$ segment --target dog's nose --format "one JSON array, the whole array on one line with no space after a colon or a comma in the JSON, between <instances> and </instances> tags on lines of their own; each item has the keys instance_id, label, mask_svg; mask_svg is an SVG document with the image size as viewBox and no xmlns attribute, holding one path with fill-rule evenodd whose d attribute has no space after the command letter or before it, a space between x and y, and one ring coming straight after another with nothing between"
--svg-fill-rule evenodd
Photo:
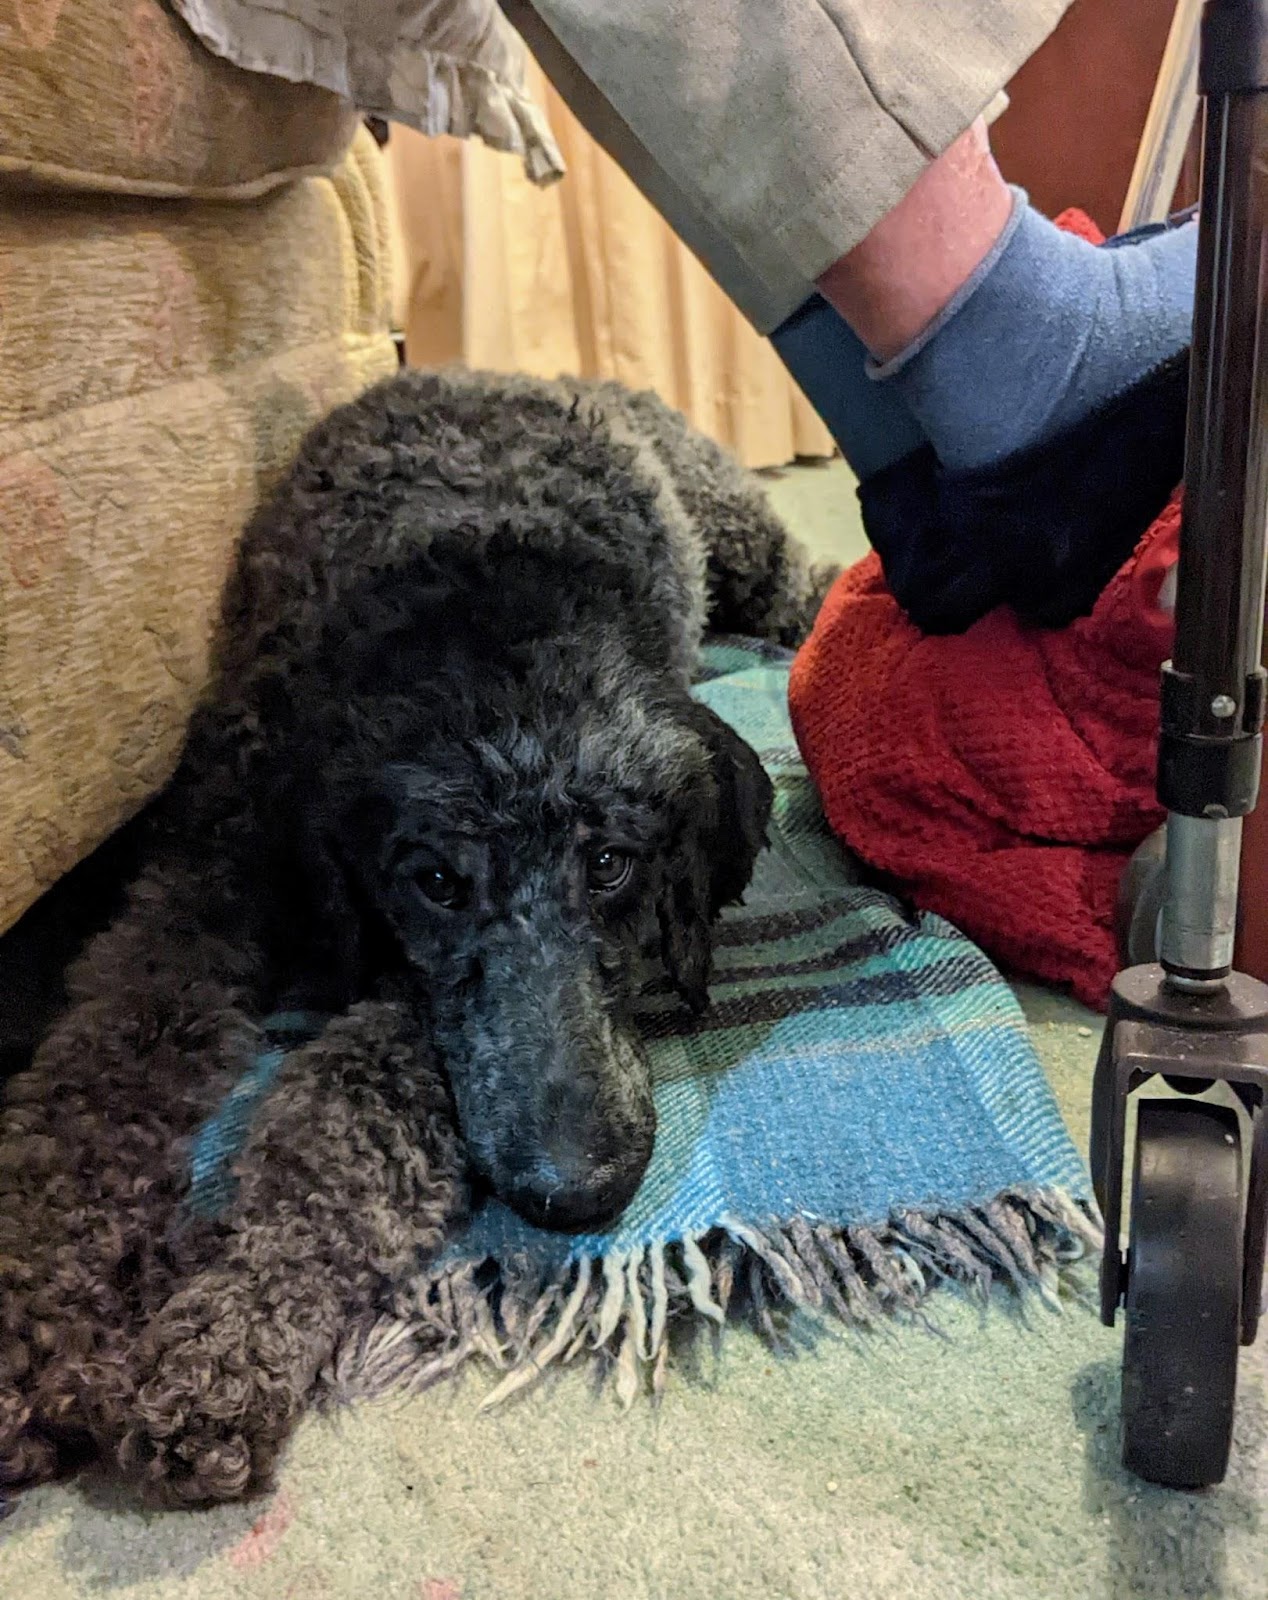
<instances>
[{"instance_id":1,"label":"dog's nose","mask_svg":"<svg viewBox=\"0 0 1268 1600\"><path fill-rule=\"evenodd\" d=\"M505 1199L525 1220L540 1228L571 1233L600 1230L616 1220L635 1196L648 1162L641 1157L618 1164L612 1162L583 1178L562 1175L552 1163L543 1163L529 1181L518 1184L504 1195Z\"/></svg>"}]
</instances>

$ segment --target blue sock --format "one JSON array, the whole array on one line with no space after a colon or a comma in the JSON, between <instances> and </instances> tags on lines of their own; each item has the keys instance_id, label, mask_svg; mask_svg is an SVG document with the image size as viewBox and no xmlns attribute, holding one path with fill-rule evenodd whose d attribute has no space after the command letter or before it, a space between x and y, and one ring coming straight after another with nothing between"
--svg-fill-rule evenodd
<instances>
[{"instance_id":1,"label":"blue sock","mask_svg":"<svg viewBox=\"0 0 1268 1600\"><path fill-rule=\"evenodd\" d=\"M1188 344L1191 334L1197 235L1196 223L1154 232L1109 249L1062 231L1030 207L1025 195L1016 189L1011 217L992 252L938 317L900 354L886 363L868 362L869 375L884 388L896 392L920 424L945 467L956 470L987 466L1052 438L1133 385Z\"/></svg>"}]
</instances>

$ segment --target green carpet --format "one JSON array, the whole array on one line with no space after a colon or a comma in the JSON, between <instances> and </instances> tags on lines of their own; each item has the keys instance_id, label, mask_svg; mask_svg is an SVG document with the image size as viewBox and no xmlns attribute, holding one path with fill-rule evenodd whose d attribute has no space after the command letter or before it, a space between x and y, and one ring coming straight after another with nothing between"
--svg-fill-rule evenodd
<instances>
[{"instance_id":1,"label":"green carpet","mask_svg":"<svg viewBox=\"0 0 1268 1600\"><path fill-rule=\"evenodd\" d=\"M1057 1315L1034 1300L1022 1317L1004 1301L986 1311L945 1295L935 1302L940 1336L914 1326L858 1338L830 1332L798 1357L774 1359L753 1337L736 1329L693 1378L676 1378L658 1409L640 1404L627 1416L575 1372L553 1380L501 1413L476 1416L481 1381L309 1423L300 1433L272 1504L195 1514L140 1515L90 1483L44 1489L25 1498L0 1532L1 1600L561 1600L1135 1600L1268 1600L1268 1420L1263 1349L1244 1355L1236 1457L1228 1483L1203 1497L1152 1491L1123 1476L1115 1459L1119 1335L1100 1328L1090 1305ZM1041 1057L1078 1144L1084 1147L1096 1021L1072 1004L1029 989L1021 993Z\"/></svg>"},{"instance_id":2,"label":"green carpet","mask_svg":"<svg viewBox=\"0 0 1268 1600\"><path fill-rule=\"evenodd\" d=\"M1078 1306L1059 1316L1032 1302L1024 1322L1002 1303L987 1312L945 1296L937 1305L941 1338L915 1327L863 1338L824 1335L812 1352L777 1360L739 1329L693 1379L673 1381L659 1410L642 1404L625 1416L576 1373L557 1379L500 1414L476 1417L480 1381L307 1424L300 1434L272 1506L150 1516L131 1511L91 1484L43 1489L24 1499L0 1533L0 1594L7 1600L159 1600L713 1600L845 1600L1083 1600L1268 1597L1268 1545L1260 1511L1268 1486L1263 1352L1245 1355L1236 1459L1230 1481L1205 1497L1172 1495L1133 1483L1116 1467L1117 1338ZM1077 1138L1084 1138L1094 1022L1068 1002L1024 992L1038 1046Z\"/></svg>"}]
</instances>

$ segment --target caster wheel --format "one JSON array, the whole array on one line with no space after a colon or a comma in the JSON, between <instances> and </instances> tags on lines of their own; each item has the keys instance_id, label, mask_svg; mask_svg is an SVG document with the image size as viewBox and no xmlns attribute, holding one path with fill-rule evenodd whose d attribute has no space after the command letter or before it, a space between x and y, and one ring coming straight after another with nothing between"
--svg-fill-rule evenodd
<instances>
[{"instance_id":1,"label":"caster wheel","mask_svg":"<svg viewBox=\"0 0 1268 1600\"><path fill-rule=\"evenodd\" d=\"M1140 1103L1132 1189L1122 1389L1122 1461L1128 1470L1147 1481L1176 1488L1196 1488L1219 1483L1225 1475L1231 1445L1240 1336L1243 1257L1243 1202L1239 1124L1234 1111L1207 1103L1144 1099Z\"/></svg>"}]
</instances>

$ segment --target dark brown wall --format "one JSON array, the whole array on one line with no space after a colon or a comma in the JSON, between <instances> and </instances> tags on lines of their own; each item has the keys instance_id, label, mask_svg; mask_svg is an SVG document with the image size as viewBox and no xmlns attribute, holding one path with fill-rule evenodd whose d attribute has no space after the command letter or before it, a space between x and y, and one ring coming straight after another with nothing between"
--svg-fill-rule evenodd
<instances>
[{"instance_id":1,"label":"dark brown wall","mask_svg":"<svg viewBox=\"0 0 1268 1600\"><path fill-rule=\"evenodd\" d=\"M1010 84L1010 107L992 128L992 144L1004 176L1028 189L1035 206L1050 216L1073 204L1085 209L1106 233L1115 231L1130 179L1173 13L1172 0L1075 0L1059 27Z\"/></svg>"}]
</instances>

